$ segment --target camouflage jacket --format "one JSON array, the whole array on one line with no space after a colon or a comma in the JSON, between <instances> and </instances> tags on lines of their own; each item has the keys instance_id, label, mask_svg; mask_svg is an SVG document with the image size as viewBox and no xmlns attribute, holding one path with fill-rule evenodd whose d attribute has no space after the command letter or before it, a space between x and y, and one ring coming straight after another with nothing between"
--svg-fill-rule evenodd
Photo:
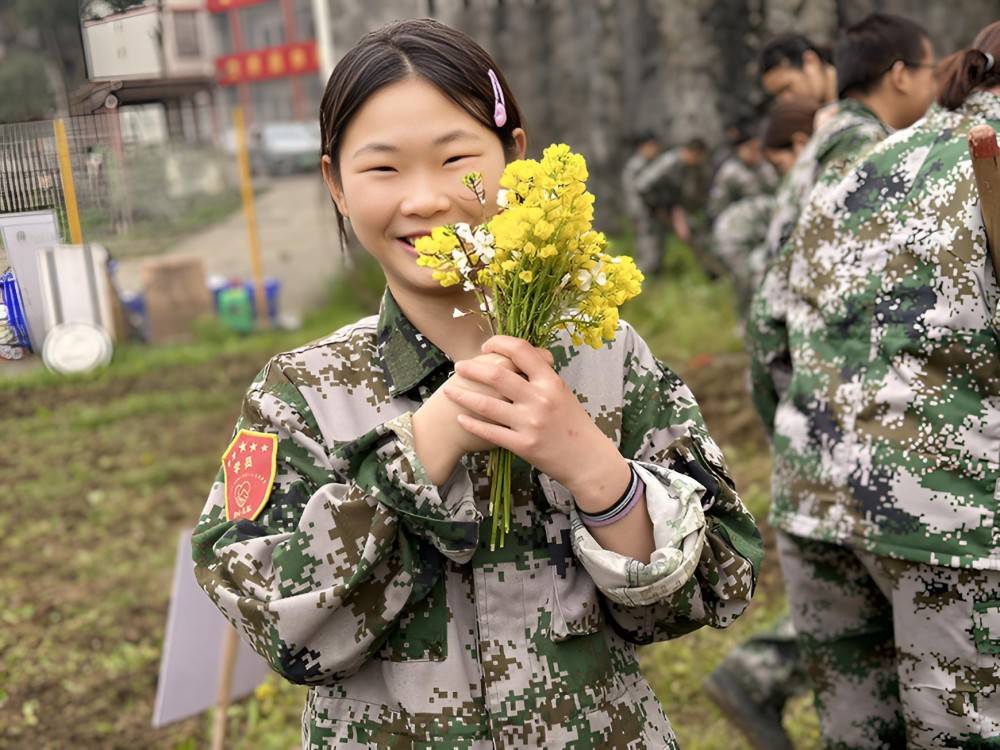
<instances>
[{"instance_id":1,"label":"camouflage jacket","mask_svg":"<svg viewBox=\"0 0 1000 750\"><path fill-rule=\"evenodd\" d=\"M649 209L638 188L638 175L652 161L647 159L641 153L637 152L632 154L626 162L623 168L621 178L623 201L625 209L630 217L643 216L649 213Z\"/></svg>"},{"instance_id":2,"label":"camouflage jacket","mask_svg":"<svg viewBox=\"0 0 1000 750\"><path fill-rule=\"evenodd\" d=\"M713 226L713 236L716 255L721 259L739 284L752 288L756 287L763 277L766 254L766 237L777 199L772 194L764 193L742 199L728 206L718 217Z\"/></svg>"},{"instance_id":3,"label":"camouflage jacket","mask_svg":"<svg viewBox=\"0 0 1000 750\"><path fill-rule=\"evenodd\" d=\"M892 130L858 100L848 98L837 102L837 111L815 132L778 188L776 206L767 237L767 264L773 262L791 235L802 209L820 174L828 169L834 174L843 173L852 162L859 158L865 149L886 137Z\"/></svg>"},{"instance_id":4,"label":"camouflage jacket","mask_svg":"<svg viewBox=\"0 0 1000 750\"><path fill-rule=\"evenodd\" d=\"M758 195L773 193L777 180L773 167L765 161L754 167L749 166L737 156L733 155L722 163L712 182L707 205L707 211L710 217L718 217L728 207L741 200Z\"/></svg>"},{"instance_id":5,"label":"camouflage jacket","mask_svg":"<svg viewBox=\"0 0 1000 750\"><path fill-rule=\"evenodd\" d=\"M767 274L761 296L768 296L772 271L788 291L776 317L758 322L777 345L754 352L762 366L770 359L788 359L792 376L774 414L774 476L773 523L792 534L855 546L874 553L926 563L999 570L1000 561L997 509L1000 474L1000 356L997 293L966 143L969 127L983 120L1000 127L1000 96L979 92L955 113L939 109L875 147L840 181L817 185L779 264Z\"/></svg>"},{"instance_id":6,"label":"camouflage jacket","mask_svg":"<svg viewBox=\"0 0 1000 750\"><path fill-rule=\"evenodd\" d=\"M653 356L636 332L623 322L615 342L600 350L553 347L557 368L603 431L614 439L644 480L657 549L648 565L602 549L581 523L567 489L521 462L514 465L514 513L505 548L489 550L487 453L468 454L442 488L430 484L412 446L411 415L452 372L453 363L412 326L387 292L379 318L368 317L319 341L274 357L250 386L237 427L278 436L277 481L258 520L226 521L222 472L213 486L193 538L196 578L215 604L274 669L292 682L311 685L302 724L304 746L460 748L676 746L668 720L636 664L634 645L672 638L706 625L725 627L744 610L753 591L762 548L754 520L735 492L721 453L707 433L691 391Z\"/></svg>"},{"instance_id":7,"label":"camouflage jacket","mask_svg":"<svg viewBox=\"0 0 1000 750\"><path fill-rule=\"evenodd\" d=\"M654 209L668 209L678 205L682 207L689 213L697 212L704 206L704 196L706 192L707 172L706 168L701 166L688 166L682 160L680 147L665 151L650 161L647 166L640 170L636 179L636 188L646 205Z\"/></svg>"},{"instance_id":8,"label":"camouflage jacket","mask_svg":"<svg viewBox=\"0 0 1000 750\"><path fill-rule=\"evenodd\" d=\"M769 275L759 286L751 304L747 341L751 353L750 368L753 402L769 434L773 429L774 412L780 397L790 378L790 361L782 354L786 351L784 328L774 328L769 321L784 319L783 306L789 295L787 287L787 273L767 273L777 262L794 229L800 213L817 182L829 184L840 179L867 150L886 137L890 131L868 108L853 98L838 101L838 109L813 136L780 186L776 198L773 216L767 233L764 271Z\"/></svg>"}]
</instances>

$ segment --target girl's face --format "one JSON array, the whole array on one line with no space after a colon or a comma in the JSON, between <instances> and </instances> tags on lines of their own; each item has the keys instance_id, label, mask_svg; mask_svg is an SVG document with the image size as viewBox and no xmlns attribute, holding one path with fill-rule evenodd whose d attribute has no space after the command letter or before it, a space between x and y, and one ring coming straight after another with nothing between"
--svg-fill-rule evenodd
<instances>
[{"instance_id":1,"label":"girl's face","mask_svg":"<svg viewBox=\"0 0 1000 750\"><path fill-rule=\"evenodd\" d=\"M323 159L323 177L340 212L348 218L359 241L380 263L391 289L447 295L454 294L457 287L445 288L431 278L431 269L417 266L413 241L438 226L457 222L480 223L483 211L473 193L462 184L464 175L474 170L484 175L488 213L496 212L495 199L506 160L501 140L423 78L409 78L383 87L365 101L344 131L339 154L339 184L333 177L328 156ZM514 131L520 158L524 157L525 133L520 129Z\"/></svg>"}]
</instances>

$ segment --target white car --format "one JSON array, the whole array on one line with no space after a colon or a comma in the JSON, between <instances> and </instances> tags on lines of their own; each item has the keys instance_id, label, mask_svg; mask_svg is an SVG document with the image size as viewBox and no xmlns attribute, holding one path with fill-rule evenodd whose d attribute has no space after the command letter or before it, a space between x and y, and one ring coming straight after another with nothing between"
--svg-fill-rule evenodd
<instances>
[{"instance_id":1,"label":"white car","mask_svg":"<svg viewBox=\"0 0 1000 750\"><path fill-rule=\"evenodd\" d=\"M321 138L318 123L310 122L274 122L250 127L248 137L248 149L252 172L268 175L280 175L319 169L321 154ZM228 153L235 153L236 143L235 134L231 129L222 136L221 146Z\"/></svg>"}]
</instances>

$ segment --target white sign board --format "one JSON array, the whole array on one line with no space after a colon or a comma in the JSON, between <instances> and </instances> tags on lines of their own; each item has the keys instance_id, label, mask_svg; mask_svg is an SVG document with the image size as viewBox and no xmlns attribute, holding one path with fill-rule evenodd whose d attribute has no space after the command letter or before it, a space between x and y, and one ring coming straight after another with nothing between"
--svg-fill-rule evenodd
<instances>
[{"instance_id":1,"label":"white sign board","mask_svg":"<svg viewBox=\"0 0 1000 750\"><path fill-rule=\"evenodd\" d=\"M38 258L46 248L53 247L61 242L53 210L43 210L0 215L0 234L20 290L29 334L33 349L40 352L45 336L45 316L41 282L38 269Z\"/></svg>"},{"instance_id":2,"label":"white sign board","mask_svg":"<svg viewBox=\"0 0 1000 750\"><path fill-rule=\"evenodd\" d=\"M82 34L89 80L119 80L133 78L160 78L163 73L163 59L160 41L160 15L156 5L145 5L132 8L120 13L106 13L97 18L84 18L82 22Z\"/></svg>"},{"instance_id":3,"label":"white sign board","mask_svg":"<svg viewBox=\"0 0 1000 750\"><path fill-rule=\"evenodd\" d=\"M158 727L201 713L215 705L225 633L231 626L200 588L195 580L191 552L191 530L180 535L156 695L152 725ZM240 638L229 699L237 700L251 693L270 673L270 666Z\"/></svg>"}]
</instances>

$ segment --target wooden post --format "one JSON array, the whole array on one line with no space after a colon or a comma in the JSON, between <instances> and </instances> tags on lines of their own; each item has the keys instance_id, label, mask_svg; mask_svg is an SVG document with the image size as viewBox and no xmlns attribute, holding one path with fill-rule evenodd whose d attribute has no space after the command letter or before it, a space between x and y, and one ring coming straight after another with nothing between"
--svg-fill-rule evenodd
<instances>
[{"instance_id":1,"label":"wooden post","mask_svg":"<svg viewBox=\"0 0 1000 750\"><path fill-rule=\"evenodd\" d=\"M216 705L213 720L211 743L211 750L224 750L227 725L226 717L237 653L238 635L235 629L230 626L225 630L218 682Z\"/></svg>"},{"instance_id":2,"label":"wooden post","mask_svg":"<svg viewBox=\"0 0 1000 750\"><path fill-rule=\"evenodd\" d=\"M66 212L71 244L81 245L83 241L71 161L69 147L64 120L60 118L54 121L54 132L56 141Z\"/></svg>"},{"instance_id":3,"label":"wooden post","mask_svg":"<svg viewBox=\"0 0 1000 750\"><path fill-rule=\"evenodd\" d=\"M989 125L981 124L972 128L968 135L968 141L988 244L996 279L1000 284L1000 153L995 132Z\"/></svg>"},{"instance_id":4,"label":"wooden post","mask_svg":"<svg viewBox=\"0 0 1000 750\"><path fill-rule=\"evenodd\" d=\"M253 187L250 167L245 124L242 107L236 107L234 111L234 119L243 206L247 222L251 266L255 288L256 306L258 322L261 328L269 328L269 320L255 213Z\"/></svg>"}]
</instances>

